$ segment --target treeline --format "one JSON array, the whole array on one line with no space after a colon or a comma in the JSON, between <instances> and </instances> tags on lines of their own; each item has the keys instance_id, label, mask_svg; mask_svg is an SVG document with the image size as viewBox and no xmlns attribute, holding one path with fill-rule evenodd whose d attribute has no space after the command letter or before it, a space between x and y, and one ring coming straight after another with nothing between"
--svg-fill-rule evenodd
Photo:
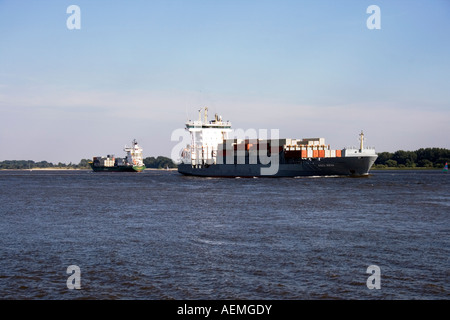
<instances>
[{"instance_id":1,"label":"treeline","mask_svg":"<svg viewBox=\"0 0 450 320\"><path fill-rule=\"evenodd\" d=\"M0 169L22 169L45 168L52 169L50 168L80 169L89 169L91 168L89 164L90 159L82 159L78 164L70 163L69 164L58 162L60 163L54 163L45 161L41 161L37 162L30 160L6 160L0 162ZM163 156L159 156L156 158L152 157L148 157L143 160L147 168L176 168L177 166L171 159Z\"/></svg>"},{"instance_id":2,"label":"treeline","mask_svg":"<svg viewBox=\"0 0 450 320\"><path fill-rule=\"evenodd\" d=\"M422 148L415 151L406 151L400 150L393 153L385 152L378 153L378 157L374 164L376 168L396 167L400 168L407 167L442 168L446 162L450 162L450 150L442 148Z\"/></svg>"},{"instance_id":3,"label":"treeline","mask_svg":"<svg viewBox=\"0 0 450 320\"><path fill-rule=\"evenodd\" d=\"M7 160L0 162L0 169L22 169L45 168L56 168L79 169L86 169L90 168L89 162L90 160L86 159L82 159L78 164L73 164L71 161L69 164L58 162L60 163L55 164L51 162L43 161L36 162L31 160Z\"/></svg>"},{"instance_id":4,"label":"treeline","mask_svg":"<svg viewBox=\"0 0 450 320\"><path fill-rule=\"evenodd\" d=\"M148 157L143 160L144 163L147 168L157 168L159 169L164 168L162 169L171 168L177 168L177 165L169 158L161 156L156 157L158 158L152 157Z\"/></svg>"}]
</instances>

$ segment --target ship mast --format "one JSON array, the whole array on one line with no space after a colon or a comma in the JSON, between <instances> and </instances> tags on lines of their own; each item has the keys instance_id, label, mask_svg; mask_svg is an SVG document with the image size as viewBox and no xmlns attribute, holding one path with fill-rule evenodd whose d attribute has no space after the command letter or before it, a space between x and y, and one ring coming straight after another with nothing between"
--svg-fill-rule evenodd
<instances>
[{"instance_id":1,"label":"ship mast","mask_svg":"<svg viewBox=\"0 0 450 320\"><path fill-rule=\"evenodd\" d=\"M360 136L360 152L362 152L363 148L364 135L363 131L361 131Z\"/></svg>"},{"instance_id":2,"label":"ship mast","mask_svg":"<svg viewBox=\"0 0 450 320\"><path fill-rule=\"evenodd\" d=\"M204 124L207 124L208 122L208 107L205 107L204 110ZM201 124L202 121L202 117L201 116L202 109L199 109L198 112L199 112L199 116L198 120Z\"/></svg>"}]
</instances>

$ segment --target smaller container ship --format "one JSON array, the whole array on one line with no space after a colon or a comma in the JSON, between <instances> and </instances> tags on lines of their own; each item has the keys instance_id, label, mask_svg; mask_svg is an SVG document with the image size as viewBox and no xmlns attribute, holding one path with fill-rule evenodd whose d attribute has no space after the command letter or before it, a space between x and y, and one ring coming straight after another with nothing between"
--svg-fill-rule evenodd
<instances>
[{"instance_id":1,"label":"smaller container ship","mask_svg":"<svg viewBox=\"0 0 450 320\"><path fill-rule=\"evenodd\" d=\"M124 150L126 153L126 158L117 158L113 155L101 156L93 157L93 161L89 163L91 167L94 172L142 172L146 168L143 162L143 158L142 153L143 149L139 146L136 140L133 140L131 147L125 146Z\"/></svg>"}]
</instances>

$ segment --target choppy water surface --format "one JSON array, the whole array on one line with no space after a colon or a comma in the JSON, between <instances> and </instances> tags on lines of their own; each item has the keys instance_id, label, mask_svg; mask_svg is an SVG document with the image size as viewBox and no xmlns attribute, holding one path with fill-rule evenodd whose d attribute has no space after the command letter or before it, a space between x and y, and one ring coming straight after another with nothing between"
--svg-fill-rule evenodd
<instances>
[{"instance_id":1,"label":"choppy water surface","mask_svg":"<svg viewBox=\"0 0 450 320\"><path fill-rule=\"evenodd\" d=\"M324 178L234 179L185 177L173 171L148 171L141 173L93 173L89 171L0 171L0 298L5 299L449 299L450 175L437 171L374 171L370 178ZM81 269L81 290L67 289L67 268L75 264ZM368 290L366 283L369 275L366 271L371 264L381 268L381 289Z\"/></svg>"}]
</instances>

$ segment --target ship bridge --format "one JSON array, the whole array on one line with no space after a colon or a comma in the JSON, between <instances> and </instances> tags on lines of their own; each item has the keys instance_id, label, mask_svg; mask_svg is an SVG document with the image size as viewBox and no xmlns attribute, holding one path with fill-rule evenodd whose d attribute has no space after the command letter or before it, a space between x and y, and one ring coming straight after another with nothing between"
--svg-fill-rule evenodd
<instances>
[{"instance_id":1,"label":"ship bridge","mask_svg":"<svg viewBox=\"0 0 450 320\"><path fill-rule=\"evenodd\" d=\"M217 155L218 145L228 138L228 134L232 131L230 121L222 121L222 117L216 114L215 115L213 120L208 121L208 108L206 107L199 110L199 116L198 120L194 121L189 120L186 124L186 130L191 134L191 145L184 149L182 155L182 159L183 163L190 164L196 167L207 165L215 164L217 160ZM204 110L204 116L202 122L202 110Z\"/></svg>"}]
</instances>

